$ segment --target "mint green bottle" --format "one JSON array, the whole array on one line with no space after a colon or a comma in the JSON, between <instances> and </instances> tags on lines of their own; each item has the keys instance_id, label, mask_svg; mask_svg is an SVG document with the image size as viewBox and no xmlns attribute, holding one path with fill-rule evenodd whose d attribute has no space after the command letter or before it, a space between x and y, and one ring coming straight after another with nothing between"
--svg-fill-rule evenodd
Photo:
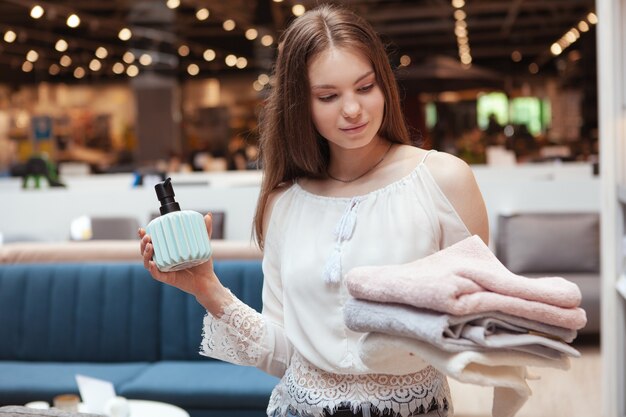
<instances>
[{"instance_id":1,"label":"mint green bottle","mask_svg":"<svg viewBox=\"0 0 626 417\"><path fill-rule=\"evenodd\" d=\"M203 217L200 213L190 210L181 210L179 205L174 198L175 194L171 182L171 178L167 178L164 182L158 183L155 187L157 197L161 204L160 210L161 216L154 219L147 225L146 231L151 237L154 250L153 258L159 270L164 272L185 269L208 261L211 255L211 250L208 233Z\"/></svg>"}]
</instances>

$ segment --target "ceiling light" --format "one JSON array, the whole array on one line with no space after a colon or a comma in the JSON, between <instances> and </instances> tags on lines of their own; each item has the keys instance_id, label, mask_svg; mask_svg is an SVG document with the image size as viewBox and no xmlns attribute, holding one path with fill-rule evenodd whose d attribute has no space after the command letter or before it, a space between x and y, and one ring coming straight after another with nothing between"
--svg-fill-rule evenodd
<instances>
[{"instance_id":1,"label":"ceiling light","mask_svg":"<svg viewBox=\"0 0 626 417\"><path fill-rule=\"evenodd\" d=\"M292 12L294 16L300 16L305 13L306 9L302 4L295 4L292 8Z\"/></svg>"},{"instance_id":2,"label":"ceiling light","mask_svg":"<svg viewBox=\"0 0 626 417\"><path fill-rule=\"evenodd\" d=\"M588 19L589 23L594 25L598 23L598 20L596 14L592 12L590 12L587 16L587 21Z\"/></svg>"},{"instance_id":3,"label":"ceiling light","mask_svg":"<svg viewBox=\"0 0 626 417\"><path fill-rule=\"evenodd\" d=\"M116 74L122 74L124 71L124 65L120 62L116 62L112 67L112 71Z\"/></svg>"},{"instance_id":4,"label":"ceiling light","mask_svg":"<svg viewBox=\"0 0 626 417\"><path fill-rule=\"evenodd\" d=\"M85 70L81 67L76 67L73 73L74 77L78 79L82 79L85 75L86 74Z\"/></svg>"},{"instance_id":5,"label":"ceiling light","mask_svg":"<svg viewBox=\"0 0 626 417\"><path fill-rule=\"evenodd\" d=\"M255 80L253 83L253 89L258 92L262 91L264 87L263 83L262 85L258 80Z\"/></svg>"},{"instance_id":6,"label":"ceiling light","mask_svg":"<svg viewBox=\"0 0 626 417\"><path fill-rule=\"evenodd\" d=\"M118 34L119 39L123 41L127 41L131 39L132 35L132 31L128 28L125 27L121 29Z\"/></svg>"},{"instance_id":7,"label":"ceiling light","mask_svg":"<svg viewBox=\"0 0 626 417\"><path fill-rule=\"evenodd\" d=\"M411 61L411 58L407 55L402 55L400 58L400 65L402 66L406 66L410 65Z\"/></svg>"},{"instance_id":8,"label":"ceiling light","mask_svg":"<svg viewBox=\"0 0 626 417\"><path fill-rule=\"evenodd\" d=\"M31 62L35 62L38 60L39 56L39 54L34 50L29 50L27 54L26 55L26 60Z\"/></svg>"},{"instance_id":9,"label":"ceiling light","mask_svg":"<svg viewBox=\"0 0 626 417\"><path fill-rule=\"evenodd\" d=\"M520 51L516 50L511 53L511 59L515 62L520 62L522 59L522 55Z\"/></svg>"},{"instance_id":10,"label":"ceiling light","mask_svg":"<svg viewBox=\"0 0 626 417\"><path fill-rule=\"evenodd\" d=\"M10 43L14 42L16 40L17 36L15 32L11 30L7 30L4 35L4 40L5 42Z\"/></svg>"},{"instance_id":11,"label":"ceiling light","mask_svg":"<svg viewBox=\"0 0 626 417\"><path fill-rule=\"evenodd\" d=\"M216 54L214 50L210 49L206 49L203 54L203 58L207 61L212 61L216 58Z\"/></svg>"},{"instance_id":12,"label":"ceiling light","mask_svg":"<svg viewBox=\"0 0 626 417\"><path fill-rule=\"evenodd\" d=\"M257 38L258 36L258 32L256 29L252 28L246 30L245 35L246 39L251 40L253 40Z\"/></svg>"},{"instance_id":13,"label":"ceiling light","mask_svg":"<svg viewBox=\"0 0 626 417\"><path fill-rule=\"evenodd\" d=\"M550 50L553 55L557 56L562 53L563 49L559 44L555 42L551 45Z\"/></svg>"},{"instance_id":14,"label":"ceiling light","mask_svg":"<svg viewBox=\"0 0 626 417\"><path fill-rule=\"evenodd\" d=\"M231 31L235 28L236 24L234 20L230 19L227 19L227 20L223 22L223 29L227 31Z\"/></svg>"},{"instance_id":15,"label":"ceiling light","mask_svg":"<svg viewBox=\"0 0 626 417\"><path fill-rule=\"evenodd\" d=\"M137 76L139 72L139 68L137 66L133 65L129 65L127 69L126 68L126 73L129 77L133 77Z\"/></svg>"},{"instance_id":16,"label":"ceiling light","mask_svg":"<svg viewBox=\"0 0 626 417\"><path fill-rule=\"evenodd\" d=\"M208 9L206 8L202 8L196 11L196 18L201 21L203 21L207 19L209 17L210 13Z\"/></svg>"},{"instance_id":17,"label":"ceiling light","mask_svg":"<svg viewBox=\"0 0 626 417\"><path fill-rule=\"evenodd\" d=\"M132 52L128 51L123 54L122 58L125 63L130 64L134 62L135 58L134 54Z\"/></svg>"},{"instance_id":18,"label":"ceiling light","mask_svg":"<svg viewBox=\"0 0 626 417\"><path fill-rule=\"evenodd\" d=\"M272 0L276 3L281 3L284 1L282 0Z\"/></svg>"},{"instance_id":19,"label":"ceiling light","mask_svg":"<svg viewBox=\"0 0 626 417\"><path fill-rule=\"evenodd\" d=\"M69 67L71 64L72 63L72 59L67 55L63 55L60 59L60 62L61 66L65 67Z\"/></svg>"},{"instance_id":20,"label":"ceiling light","mask_svg":"<svg viewBox=\"0 0 626 417\"><path fill-rule=\"evenodd\" d=\"M463 0L452 0L452 6L455 8L461 8L465 5L465 1Z\"/></svg>"},{"instance_id":21,"label":"ceiling light","mask_svg":"<svg viewBox=\"0 0 626 417\"><path fill-rule=\"evenodd\" d=\"M225 62L227 66L232 67L236 65L237 61L237 57L235 55L231 54L230 54L225 57Z\"/></svg>"},{"instance_id":22,"label":"ceiling light","mask_svg":"<svg viewBox=\"0 0 626 417\"><path fill-rule=\"evenodd\" d=\"M97 48L95 52L96 57L97 57L101 59L105 59L108 55L108 50L104 47L101 46Z\"/></svg>"},{"instance_id":23,"label":"ceiling light","mask_svg":"<svg viewBox=\"0 0 626 417\"><path fill-rule=\"evenodd\" d=\"M175 9L179 7L180 5L180 0L167 0L166 5L167 7L171 9Z\"/></svg>"},{"instance_id":24,"label":"ceiling light","mask_svg":"<svg viewBox=\"0 0 626 417\"><path fill-rule=\"evenodd\" d=\"M200 70L198 65L196 64L191 64L187 67L187 71L190 75L194 76L198 75Z\"/></svg>"},{"instance_id":25,"label":"ceiling light","mask_svg":"<svg viewBox=\"0 0 626 417\"><path fill-rule=\"evenodd\" d=\"M272 36L270 35L264 35L261 39L261 41L262 45L267 46L269 46L273 44L274 40Z\"/></svg>"},{"instance_id":26,"label":"ceiling light","mask_svg":"<svg viewBox=\"0 0 626 417\"><path fill-rule=\"evenodd\" d=\"M56 64L51 64L49 68L49 74L51 75L55 75L59 74L60 70L60 67Z\"/></svg>"},{"instance_id":27,"label":"ceiling light","mask_svg":"<svg viewBox=\"0 0 626 417\"><path fill-rule=\"evenodd\" d=\"M579 28L580 32L585 32L589 31L589 26L586 21L580 21L578 25L578 30Z\"/></svg>"},{"instance_id":28,"label":"ceiling light","mask_svg":"<svg viewBox=\"0 0 626 417\"><path fill-rule=\"evenodd\" d=\"M462 10L458 9L454 11L454 16L456 20L462 20L466 19L466 13Z\"/></svg>"},{"instance_id":29,"label":"ceiling light","mask_svg":"<svg viewBox=\"0 0 626 417\"><path fill-rule=\"evenodd\" d=\"M530 73L535 74L536 74L539 72L539 68L537 63L534 62L530 64L528 68Z\"/></svg>"},{"instance_id":30,"label":"ceiling light","mask_svg":"<svg viewBox=\"0 0 626 417\"><path fill-rule=\"evenodd\" d=\"M34 6L33 6L30 12L30 16L34 19L38 19L42 17L43 16L45 11L44 10L40 5L36 5Z\"/></svg>"},{"instance_id":31,"label":"ceiling light","mask_svg":"<svg viewBox=\"0 0 626 417\"><path fill-rule=\"evenodd\" d=\"M576 41L577 39L577 38L574 33L570 30L564 36L566 40L570 42L570 44Z\"/></svg>"},{"instance_id":32,"label":"ceiling light","mask_svg":"<svg viewBox=\"0 0 626 417\"><path fill-rule=\"evenodd\" d=\"M102 67L102 66L101 62L97 59L96 60L95 58L90 61L89 66L90 70L95 71L93 72L99 71Z\"/></svg>"},{"instance_id":33,"label":"ceiling light","mask_svg":"<svg viewBox=\"0 0 626 417\"><path fill-rule=\"evenodd\" d=\"M25 72L30 72L32 71L34 67L31 61L25 61L22 65L22 71Z\"/></svg>"},{"instance_id":34,"label":"ceiling light","mask_svg":"<svg viewBox=\"0 0 626 417\"><path fill-rule=\"evenodd\" d=\"M459 26L456 26L454 32L457 37L467 37L468 34L467 29Z\"/></svg>"},{"instance_id":35,"label":"ceiling light","mask_svg":"<svg viewBox=\"0 0 626 417\"><path fill-rule=\"evenodd\" d=\"M57 50L59 52L65 52L68 48L69 46L67 42L63 39L59 39L55 44L55 50Z\"/></svg>"},{"instance_id":36,"label":"ceiling light","mask_svg":"<svg viewBox=\"0 0 626 417\"><path fill-rule=\"evenodd\" d=\"M467 65L471 63L472 62L472 58L471 55L467 54L462 54L460 57L460 59L462 63Z\"/></svg>"},{"instance_id":37,"label":"ceiling light","mask_svg":"<svg viewBox=\"0 0 626 417\"><path fill-rule=\"evenodd\" d=\"M66 23L68 27L75 28L79 26L81 22L81 21L78 15L74 14L72 14L67 18Z\"/></svg>"},{"instance_id":38,"label":"ceiling light","mask_svg":"<svg viewBox=\"0 0 626 417\"><path fill-rule=\"evenodd\" d=\"M148 65L152 64L153 60L152 56L148 53L145 53L141 55L139 59L139 63L144 66L148 66Z\"/></svg>"},{"instance_id":39,"label":"ceiling light","mask_svg":"<svg viewBox=\"0 0 626 417\"><path fill-rule=\"evenodd\" d=\"M260 74L257 79L258 81L261 85L265 85L269 83L269 76L266 74Z\"/></svg>"},{"instance_id":40,"label":"ceiling light","mask_svg":"<svg viewBox=\"0 0 626 417\"><path fill-rule=\"evenodd\" d=\"M190 50L188 46L183 44L184 45L180 45L178 49L178 54L183 57L189 56Z\"/></svg>"},{"instance_id":41,"label":"ceiling light","mask_svg":"<svg viewBox=\"0 0 626 417\"><path fill-rule=\"evenodd\" d=\"M246 58L244 57L239 57L238 59L237 57L236 66L237 68L242 69L246 67L248 63Z\"/></svg>"}]
</instances>

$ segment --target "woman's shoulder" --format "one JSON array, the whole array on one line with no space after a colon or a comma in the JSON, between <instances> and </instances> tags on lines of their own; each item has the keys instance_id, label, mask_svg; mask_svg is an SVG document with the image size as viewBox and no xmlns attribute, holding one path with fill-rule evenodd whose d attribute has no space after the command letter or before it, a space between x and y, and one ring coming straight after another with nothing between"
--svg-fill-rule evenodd
<instances>
[{"instance_id":1,"label":"woman's shoulder","mask_svg":"<svg viewBox=\"0 0 626 417\"><path fill-rule=\"evenodd\" d=\"M428 155L424 163L439 188L456 211L461 219L467 227L471 234L478 234L487 243L489 238L489 229L485 204L480 190L471 168L465 161L453 155L443 152L434 152Z\"/></svg>"},{"instance_id":2,"label":"woman's shoulder","mask_svg":"<svg viewBox=\"0 0 626 417\"><path fill-rule=\"evenodd\" d=\"M426 166L439 185L445 185L450 182L457 181L468 176L473 179L473 173L470 166L465 161L454 155L444 152L438 151L434 152L428 151L424 151L425 153L423 162Z\"/></svg>"}]
</instances>

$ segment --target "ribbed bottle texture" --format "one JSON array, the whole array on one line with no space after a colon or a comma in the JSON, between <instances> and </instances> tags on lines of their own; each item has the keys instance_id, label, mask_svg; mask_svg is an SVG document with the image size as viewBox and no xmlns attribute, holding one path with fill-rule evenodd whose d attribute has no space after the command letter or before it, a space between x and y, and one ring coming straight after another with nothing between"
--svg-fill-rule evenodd
<instances>
[{"instance_id":1,"label":"ribbed bottle texture","mask_svg":"<svg viewBox=\"0 0 626 417\"><path fill-rule=\"evenodd\" d=\"M209 260L211 253L209 238L203 216L197 212L189 210L168 213L153 220L147 225L146 230L151 237L154 249L154 254L153 258L159 270L166 272L188 268L200 264Z\"/></svg>"}]
</instances>

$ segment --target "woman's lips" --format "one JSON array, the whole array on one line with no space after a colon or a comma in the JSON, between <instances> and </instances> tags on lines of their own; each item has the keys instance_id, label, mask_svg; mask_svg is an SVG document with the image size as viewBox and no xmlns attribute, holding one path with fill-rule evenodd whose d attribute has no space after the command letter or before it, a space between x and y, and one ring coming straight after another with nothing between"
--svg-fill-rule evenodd
<instances>
[{"instance_id":1,"label":"woman's lips","mask_svg":"<svg viewBox=\"0 0 626 417\"><path fill-rule=\"evenodd\" d=\"M345 128L341 128L339 129L346 133L359 133L363 131L367 125L368 123L367 122L360 124Z\"/></svg>"}]
</instances>

